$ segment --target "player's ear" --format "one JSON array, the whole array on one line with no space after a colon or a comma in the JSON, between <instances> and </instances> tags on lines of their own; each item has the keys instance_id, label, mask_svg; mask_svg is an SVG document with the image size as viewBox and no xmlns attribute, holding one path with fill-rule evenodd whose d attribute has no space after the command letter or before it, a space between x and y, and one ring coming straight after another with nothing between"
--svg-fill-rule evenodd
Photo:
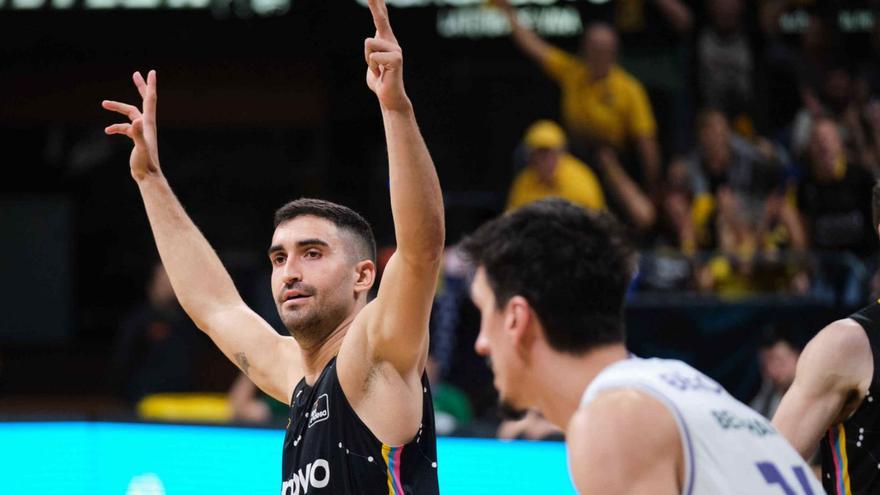
<instances>
[{"instance_id":1,"label":"player's ear","mask_svg":"<svg viewBox=\"0 0 880 495\"><path fill-rule=\"evenodd\" d=\"M376 270L375 264L370 260L364 260L359 262L355 266L355 292L358 293L369 291L375 282Z\"/></svg>"},{"instance_id":2,"label":"player's ear","mask_svg":"<svg viewBox=\"0 0 880 495\"><path fill-rule=\"evenodd\" d=\"M512 339L514 346L522 350L530 348L535 338L533 326L533 313L530 305L524 297L520 296L513 296L508 302L506 306L505 329L509 334Z\"/></svg>"}]
</instances>

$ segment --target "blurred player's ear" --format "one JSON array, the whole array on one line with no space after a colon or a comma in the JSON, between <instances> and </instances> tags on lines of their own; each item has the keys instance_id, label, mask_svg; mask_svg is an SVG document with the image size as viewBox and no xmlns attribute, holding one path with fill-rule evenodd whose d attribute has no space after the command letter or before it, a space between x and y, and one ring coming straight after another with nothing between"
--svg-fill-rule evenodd
<instances>
[{"instance_id":1,"label":"blurred player's ear","mask_svg":"<svg viewBox=\"0 0 880 495\"><path fill-rule=\"evenodd\" d=\"M523 296L514 296L507 302L506 311L505 328L513 339L513 343L516 348L523 351L529 349L536 338L532 311L528 302Z\"/></svg>"}]
</instances>

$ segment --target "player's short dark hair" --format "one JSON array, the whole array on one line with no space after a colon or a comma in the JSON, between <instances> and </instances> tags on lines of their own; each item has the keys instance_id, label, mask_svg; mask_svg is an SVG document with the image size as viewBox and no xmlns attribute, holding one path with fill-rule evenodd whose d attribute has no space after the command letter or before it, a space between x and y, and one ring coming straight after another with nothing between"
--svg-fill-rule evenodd
<instances>
[{"instance_id":1,"label":"player's short dark hair","mask_svg":"<svg viewBox=\"0 0 880 495\"><path fill-rule=\"evenodd\" d=\"M880 225L880 180L875 182L872 192L872 208L873 226L876 234L877 233L878 225Z\"/></svg>"},{"instance_id":2,"label":"player's short dark hair","mask_svg":"<svg viewBox=\"0 0 880 495\"><path fill-rule=\"evenodd\" d=\"M634 252L620 224L609 213L588 211L563 199L545 199L527 205L486 223L462 241L462 250L475 267L482 267L485 271L499 310L515 295L523 296L532 307L543 326L547 341L557 351L578 355L598 346L624 341L623 300L632 277L635 259Z\"/></svg>"},{"instance_id":3,"label":"player's short dark hair","mask_svg":"<svg viewBox=\"0 0 880 495\"><path fill-rule=\"evenodd\" d=\"M289 202L277 210L274 215L274 227L277 228L281 224L300 216L309 215L329 220L339 228L354 235L358 242L357 250L353 251L361 260L368 259L376 263L376 243L371 226L361 215L348 207L324 200L309 198L301 198Z\"/></svg>"}]
</instances>

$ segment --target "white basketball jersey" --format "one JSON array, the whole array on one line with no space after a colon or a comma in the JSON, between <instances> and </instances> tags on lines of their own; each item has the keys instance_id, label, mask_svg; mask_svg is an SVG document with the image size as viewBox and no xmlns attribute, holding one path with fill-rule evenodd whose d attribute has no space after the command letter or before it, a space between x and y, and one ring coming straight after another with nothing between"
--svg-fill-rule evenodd
<instances>
[{"instance_id":1,"label":"white basketball jersey","mask_svg":"<svg viewBox=\"0 0 880 495\"><path fill-rule=\"evenodd\" d=\"M633 389L648 394L665 405L676 420L681 438L685 465L683 495L821 495L825 492L806 463L767 420L727 393L718 383L681 361L632 358L615 364L602 371L587 388L580 406L585 407L601 392L618 389Z\"/></svg>"}]
</instances>

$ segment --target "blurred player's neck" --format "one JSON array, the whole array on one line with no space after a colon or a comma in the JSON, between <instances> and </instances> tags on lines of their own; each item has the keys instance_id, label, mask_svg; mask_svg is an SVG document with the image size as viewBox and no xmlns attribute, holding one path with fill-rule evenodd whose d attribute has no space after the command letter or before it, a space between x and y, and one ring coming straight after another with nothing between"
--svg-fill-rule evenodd
<instances>
[{"instance_id":1,"label":"blurred player's neck","mask_svg":"<svg viewBox=\"0 0 880 495\"><path fill-rule=\"evenodd\" d=\"M538 378L535 398L536 406L547 419L563 430L566 429L572 416L578 408L584 391L600 372L609 366L628 357L628 352L624 345L620 343L599 347L579 356L558 352L551 350L541 357L544 361L544 366L540 367L541 372L536 374Z\"/></svg>"}]
</instances>

